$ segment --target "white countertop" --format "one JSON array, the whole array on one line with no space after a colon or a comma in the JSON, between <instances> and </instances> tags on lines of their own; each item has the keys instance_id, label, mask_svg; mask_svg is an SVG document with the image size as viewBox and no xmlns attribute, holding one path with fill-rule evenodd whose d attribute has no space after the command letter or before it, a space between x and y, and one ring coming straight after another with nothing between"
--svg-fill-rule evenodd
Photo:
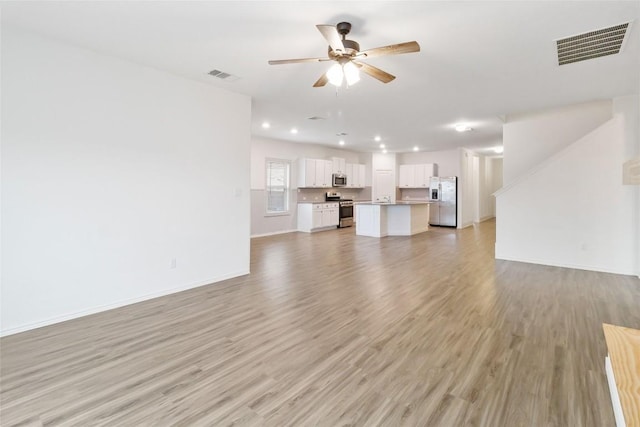
<instances>
[{"instance_id":1,"label":"white countertop","mask_svg":"<svg viewBox=\"0 0 640 427\"><path fill-rule=\"evenodd\" d=\"M318 204L335 203L339 203L339 201L318 201L310 200L304 201L298 201L297 204Z\"/></svg>"},{"instance_id":2,"label":"white countertop","mask_svg":"<svg viewBox=\"0 0 640 427\"><path fill-rule=\"evenodd\" d=\"M380 205L384 206L405 205L417 205L432 204L436 202L430 201L420 201L416 200L412 201L405 200L403 201L398 201L394 203L388 202L358 202L359 205Z\"/></svg>"}]
</instances>

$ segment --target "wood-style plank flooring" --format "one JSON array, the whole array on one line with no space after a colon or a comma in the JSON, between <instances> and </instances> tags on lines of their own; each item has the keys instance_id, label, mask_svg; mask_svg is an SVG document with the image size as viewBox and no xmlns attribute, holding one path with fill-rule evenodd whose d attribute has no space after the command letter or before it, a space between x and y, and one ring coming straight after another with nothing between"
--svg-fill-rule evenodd
<instances>
[{"instance_id":1,"label":"wood-style plank flooring","mask_svg":"<svg viewBox=\"0 0 640 427\"><path fill-rule=\"evenodd\" d=\"M640 329L640 280L633 277L494 260L495 223L491 221L463 230L432 228L429 232L411 237L372 238L355 236L353 228L313 234L296 233L253 239L250 275L0 339L1 355L0 425L99 425L122 426L166 425L331 426L612 426L614 422L604 370L606 347L602 329L603 322Z\"/></svg>"}]
</instances>

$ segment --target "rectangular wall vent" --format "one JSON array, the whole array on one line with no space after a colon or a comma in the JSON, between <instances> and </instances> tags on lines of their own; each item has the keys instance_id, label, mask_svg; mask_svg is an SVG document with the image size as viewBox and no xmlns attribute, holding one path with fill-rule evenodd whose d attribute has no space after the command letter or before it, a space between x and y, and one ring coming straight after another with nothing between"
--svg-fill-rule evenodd
<instances>
[{"instance_id":1,"label":"rectangular wall vent","mask_svg":"<svg viewBox=\"0 0 640 427\"><path fill-rule=\"evenodd\" d=\"M228 82L232 82L237 80L240 78L236 76L216 69L213 70L208 73L208 74L212 76Z\"/></svg>"},{"instance_id":2,"label":"rectangular wall vent","mask_svg":"<svg viewBox=\"0 0 640 427\"><path fill-rule=\"evenodd\" d=\"M618 54L621 50L629 26L629 22L619 25L582 34L577 35L555 41L557 44L558 64L563 65L609 55Z\"/></svg>"}]
</instances>

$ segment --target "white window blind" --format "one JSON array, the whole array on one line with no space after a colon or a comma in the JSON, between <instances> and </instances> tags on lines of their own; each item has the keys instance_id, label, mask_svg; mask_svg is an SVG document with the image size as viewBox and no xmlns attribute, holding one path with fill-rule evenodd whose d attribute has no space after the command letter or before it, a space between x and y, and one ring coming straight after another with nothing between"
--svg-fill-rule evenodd
<instances>
[{"instance_id":1,"label":"white window blind","mask_svg":"<svg viewBox=\"0 0 640 427\"><path fill-rule=\"evenodd\" d=\"M290 164L288 160L266 159L266 184L265 188L266 192L266 213L271 214L288 213L289 209L289 190Z\"/></svg>"}]
</instances>

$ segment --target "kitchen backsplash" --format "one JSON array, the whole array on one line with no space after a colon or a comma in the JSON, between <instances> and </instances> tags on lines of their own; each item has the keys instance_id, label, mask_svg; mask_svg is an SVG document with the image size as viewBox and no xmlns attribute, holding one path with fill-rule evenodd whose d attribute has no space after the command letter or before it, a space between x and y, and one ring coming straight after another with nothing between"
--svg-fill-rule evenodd
<instances>
[{"instance_id":1,"label":"kitchen backsplash","mask_svg":"<svg viewBox=\"0 0 640 427\"><path fill-rule=\"evenodd\" d=\"M346 188L332 188L328 189L308 188L299 188L297 191L297 202L314 201L324 201L326 193L329 191L335 191L340 192L343 198L349 198L358 201L367 201L371 200L371 187L366 187L362 189Z\"/></svg>"},{"instance_id":2,"label":"kitchen backsplash","mask_svg":"<svg viewBox=\"0 0 640 427\"><path fill-rule=\"evenodd\" d=\"M410 189L404 188L399 190L399 194L396 200L428 200L429 196L429 192L428 188L416 188Z\"/></svg>"}]
</instances>

